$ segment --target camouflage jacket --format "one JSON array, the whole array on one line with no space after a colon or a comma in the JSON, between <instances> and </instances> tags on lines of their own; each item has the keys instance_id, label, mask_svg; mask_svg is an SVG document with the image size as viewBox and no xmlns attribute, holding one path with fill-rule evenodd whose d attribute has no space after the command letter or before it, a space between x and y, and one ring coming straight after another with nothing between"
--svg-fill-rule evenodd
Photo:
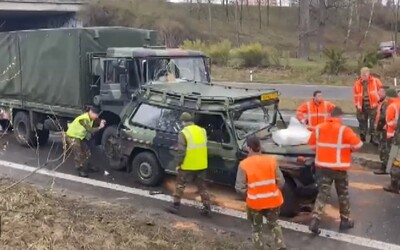
<instances>
[{"instance_id":1,"label":"camouflage jacket","mask_svg":"<svg viewBox=\"0 0 400 250\"><path fill-rule=\"evenodd\" d=\"M91 139L93 134L100 130L100 128L98 127L92 127L88 121L88 120L83 119L79 121L80 125L83 126L88 133L85 139L88 140L90 140Z\"/></svg>"},{"instance_id":2,"label":"camouflage jacket","mask_svg":"<svg viewBox=\"0 0 400 250\"><path fill-rule=\"evenodd\" d=\"M247 193L247 178L245 173L239 164L236 180L235 187L235 188L238 193L242 195L246 195ZM276 182L279 188L282 189L285 184L285 180L283 174L280 169L278 164L278 166L276 168L276 174L275 172L276 178Z\"/></svg>"},{"instance_id":3,"label":"camouflage jacket","mask_svg":"<svg viewBox=\"0 0 400 250\"><path fill-rule=\"evenodd\" d=\"M387 101L383 101L380 105L379 108L376 119L377 119L376 124L376 130L379 131L383 131L386 124L386 110L388 106Z\"/></svg>"}]
</instances>

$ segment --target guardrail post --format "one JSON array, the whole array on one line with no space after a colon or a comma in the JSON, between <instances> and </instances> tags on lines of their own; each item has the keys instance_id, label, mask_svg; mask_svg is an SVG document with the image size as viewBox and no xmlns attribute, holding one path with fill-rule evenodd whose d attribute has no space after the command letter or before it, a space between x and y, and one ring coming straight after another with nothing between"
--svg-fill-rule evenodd
<instances>
[{"instance_id":1,"label":"guardrail post","mask_svg":"<svg viewBox=\"0 0 400 250\"><path fill-rule=\"evenodd\" d=\"M394 81L394 86L397 86L397 78L395 76Z\"/></svg>"},{"instance_id":2,"label":"guardrail post","mask_svg":"<svg viewBox=\"0 0 400 250\"><path fill-rule=\"evenodd\" d=\"M253 81L253 72L254 71L250 70L250 81Z\"/></svg>"}]
</instances>

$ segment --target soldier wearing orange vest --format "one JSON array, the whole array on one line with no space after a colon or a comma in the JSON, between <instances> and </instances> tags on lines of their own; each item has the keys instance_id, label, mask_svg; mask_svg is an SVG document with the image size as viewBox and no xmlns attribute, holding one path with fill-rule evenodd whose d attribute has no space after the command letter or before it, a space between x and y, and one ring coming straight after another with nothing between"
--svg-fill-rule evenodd
<instances>
[{"instance_id":1,"label":"soldier wearing orange vest","mask_svg":"<svg viewBox=\"0 0 400 250\"><path fill-rule=\"evenodd\" d=\"M315 163L317 172L319 187L319 192L317 197L312 215L313 218L309 226L310 231L316 234L320 233L319 226L323 209L330 196L331 185L334 181L339 201L341 221L340 226L340 230L348 229L354 227L354 221L350 219L350 209L348 189L348 175L347 171L350 167L351 163L351 153L361 148L363 144L359 137L354 133L352 129L342 124L341 118L343 114L342 110L337 106L332 112L330 117L326 123L318 125L311 135L308 144L316 150L316 158Z\"/></svg>"},{"instance_id":2,"label":"soldier wearing orange vest","mask_svg":"<svg viewBox=\"0 0 400 250\"><path fill-rule=\"evenodd\" d=\"M299 106L296 112L296 117L301 123L306 124L309 130L314 130L315 126L326 121L331 111L335 106L333 103L323 100L322 93L319 89L313 93L313 98L309 101L306 102Z\"/></svg>"},{"instance_id":3,"label":"soldier wearing orange vest","mask_svg":"<svg viewBox=\"0 0 400 250\"><path fill-rule=\"evenodd\" d=\"M267 220L267 224L270 234L273 236L274 242L269 242L271 249L286 249L281 228L277 222L280 212L280 208L284 201L281 191L285 183L283 175L275 158L271 156L262 155L259 139L255 136L250 136L247 140L247 148L249 155L245 160L241 161L238 169L235 187L236 191L241 194L246 195L248 218L252 226L252 239L255 249L264 249L262 237L263 219L265 216Z\"/></svg>"},{"instance_id":4,"label":"soldier wearing orange vest","mask_svg":"<svg viewBox=\"0 0 400 250\"><path fill-rule=\"evenodd\" d=\"M375 134L374 126L379 99L378 91L381 89L382 85L381 81L377 78L371 76L369 68L365 67L361 69L361 75L359 79L354 83L353 91L354 97L354 104L356 108L357 112L357 119L359 123L360 136L362 141L366 141L367 132L368 128L371 137L370 140L373 143Z\"/></svg>"}]
</instances>

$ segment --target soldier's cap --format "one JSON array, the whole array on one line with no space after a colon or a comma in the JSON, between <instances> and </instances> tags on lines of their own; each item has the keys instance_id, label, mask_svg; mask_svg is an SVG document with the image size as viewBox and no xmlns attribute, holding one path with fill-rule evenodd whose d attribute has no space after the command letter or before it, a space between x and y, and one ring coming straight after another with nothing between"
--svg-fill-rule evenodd
<instances>
[{"instance_id":1,"label":"soldier's cap","mask_svg":"<svg viewBox=\"0 0 400 250\"><path fill-rule=\"evenodd\" d=\"M100 109L98 107L92 106L91 106L89 110L94 113L97 114L101 113L100 112Z\"/></svg>"},{"instance_id":2,"label":"soldier's cap","mask_svg":"<svg viewBox=\"0 0 400 250\"><path fill-rule=\"evenodd\" d=\"M396 90L392 88L390 88L386 90L386 96L389 97L396 97L398 96Z\"/></svg>"},{"instance_id":3,"label":"soldier's cap","mask_svg":"<svg viewBox=\"0 0 400 250\"><path fill-rule=\"evenodd\" d=\"M183 112L180 117L180 121L185 122L193 122L193 118L191 114L187 112Z\"/></svg>"},{"instance_id":4,"label":"soldier's cap","mask_svg":"<svg viewBox=\"0 0 400 250\"><path fill-rule=\"evenodd\" d=\"M254 135L247 137L246 143L249 148L251 148L251 150L255 152L259 152L261 148L260 143L260 141L258 137Z\"/></svg>"}]
</instances>

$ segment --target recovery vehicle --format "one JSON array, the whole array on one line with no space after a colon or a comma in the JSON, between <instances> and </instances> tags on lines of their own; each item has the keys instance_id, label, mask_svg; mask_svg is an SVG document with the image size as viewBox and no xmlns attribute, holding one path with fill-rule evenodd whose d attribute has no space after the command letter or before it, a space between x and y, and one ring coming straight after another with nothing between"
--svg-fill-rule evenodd
<instances>
[{"instance_id":1,"label":"recovery vehicle","mask_svg":"<svg viewBox=\"0 0 400 250\"><path fill-rule=\"evenodd\" d=\"M83 112L87 107L92 105L99 106L102 110L100 119L106 119L108 127L120 123L119 115L124 106L130 102L132 96L144 84L154 82L185 82L190 81L209 82L209 59L200 52L177 49L168 49L157 45L156 31L121 27L91 27L89 28L66 28L20 31L0 33L0 108L11 113L11 121L17 141L23 145L45 144L48 140L50 130L58 131L67 129L67 123ZM101 143L103 135L109 134L107 127L96 136L97 145Z\"/></svg>"},{"instance_id":2,"label":"recovery vehicle","mask_svg":"<svg viewBox=\"0 0 400 250\"><path fill-rule=\"evenodd\" d=\"M121 123L114 127L114 131L105 144L105 151L111 166L115 169L120 170L126 169L141 185L154 186L160 183L163 178L164 174L176 174L176 168L175 160L178 134L182 128L179 118L183 111L190 112L194 117L196 124L206 129L208 138L208 147L209 167L207 171L207 179L213 182L234 187L239 162L247 156L245 144L247 137L255 134L261 139L262 147L262 153L276 156L287 182L283 190L285 201L280 214L287 216L295 216L299 211L300 202L307 200L314 201L317 194L317 189L314 166L315 152L306 145L283 147L276 145L272 140L272 132L278 129L277 124L278 118L282 119L278 108L279 100L279 92L273 89L265 90L252 90L191 82L189 83L161 84L144 86L121 113Z\"/></svg>"}]
</instances>

